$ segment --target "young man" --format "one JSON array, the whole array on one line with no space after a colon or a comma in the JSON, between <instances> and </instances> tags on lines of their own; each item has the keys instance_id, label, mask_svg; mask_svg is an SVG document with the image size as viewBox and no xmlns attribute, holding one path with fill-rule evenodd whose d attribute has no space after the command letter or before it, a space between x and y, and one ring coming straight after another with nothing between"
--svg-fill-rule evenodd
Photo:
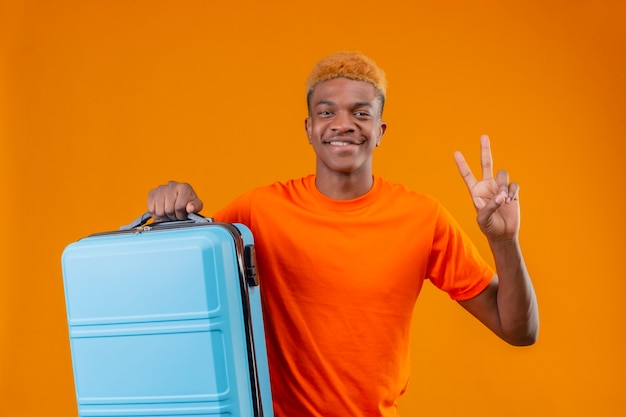
<instances>
[{"instance_id":1,"label":"young man","mask_svg":"<svg viewBox=\"0 0 626 417\"><path fill-rule=\"evenodd\" d=\"M522 257L518 241L519 219L518 184L510 182L504 170L493 176L489 139L481 137L483 180L476 180L460 152L454 156L473 200L479 225L489 242L498 274L485 262L449 214L436 200L387 181L372 174L372 155L385 133L386 124L381 120L386 88L385 75L371 60L357 53L338 53L318 62L307 82L308 116L305 121L306 134L316 154L316 175L258 188L245 194L214 215L216 221L241 222L252 229L257 249L275 413L280 417L398 416L396 400L404 392L408 378L409 331L413 308L425 278L432 281L500 337L515 346L535 343L538 327L538 314L534 291ZM188 213L200 211L203 205L189 184L172 182L151 191L147 202L154 218L185 219Z\"/></svg>"}]
</instances>

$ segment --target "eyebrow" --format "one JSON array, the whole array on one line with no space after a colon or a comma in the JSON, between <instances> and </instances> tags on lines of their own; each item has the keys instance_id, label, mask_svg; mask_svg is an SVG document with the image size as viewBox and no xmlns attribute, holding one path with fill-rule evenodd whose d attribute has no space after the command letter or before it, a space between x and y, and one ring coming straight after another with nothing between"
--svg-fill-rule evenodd
<instances>
[{"instance_id":1,"label":"eyebrow","mask_svg":"<svg viewBox=\"0 0 626 417\"><path fill-rule=\"evenodd\" d=\"M315 104L315 108L321 105L336 106L336 102L328 100L321 100ZM371 108L373 107L372 103L366 102L357 102L352 105L353 108L363 107L367 107Z\"/></svg>"}]
</instances>

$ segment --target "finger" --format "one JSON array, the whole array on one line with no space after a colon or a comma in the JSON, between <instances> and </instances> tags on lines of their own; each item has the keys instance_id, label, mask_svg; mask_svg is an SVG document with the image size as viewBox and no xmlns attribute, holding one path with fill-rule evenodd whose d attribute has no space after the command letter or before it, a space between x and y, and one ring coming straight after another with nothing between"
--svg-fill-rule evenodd
<instances>
[{"instance_id":1,"label":"finger","mask_svg":"<svg viewBox=\"0 0 626 417\"><path fill-rule=\"evenodd\" d=\"M490 224L492 221L493 216L500 208L504 203L505 199L502 194L498 194L495 198L488 201L486 205L479 210L477 216L477 221L480 225L481 229L486 230L491 228Z\"/></svg>"},{"instance_id":2,"label":"finger","mask_svg":"<svg viewBox=\"0 0 626 417\"><path fill-rule=\"evenodd\" d=\"M472 189L477 182L477 181L472 172L464 157L461 152L456 151L454 154L455 161L458 169L468 189Z\"/></svg>"},{"instance_id":3,"label":"finger","mask_svg":"<svg viewBox=\"0 0 626 417\"><path fill-rule=\"evenodd\" d=\"M203 207L203 205L202 201L197 198L197 196L195 196L193 200L188 203L186 207L186 211L188 214L191 213L197 213L201 211Z\"/></svg>"},{"instance_id":4,"label":"finger","mask_svg":"<svg viewBox=\"0 0 626 417\"><path fill-rule=\"evenodd\" d=\"M168 213L169 218L173 220L183 220L188 218L188 214L198 212L202 209L203 205L202 201L197 196L192 187L188 183L168 182L167 202L165 206Z\"/></svg>"},{"instance_id":5,"label":"finger","mask_svg":"<svg viewBox=\"0 0 626 417\"><path fill-rule=\"evenodd\" d=\"M197 213L202 210L203 206L202 201L198 197L193 189L190 184L184 183L180 183L178 186L178 197L176 201L176 214L178 219L186 219L188 214L193 213Z\"/></svg>"},{"instance_id":6,"label":"finger","mask_svg":"<svg viewBox=\"0 0 626 417\"><path fill-rule=\"evenodd\" d=\"M158 187L150 192L149 199L149 208L155 220L176 220L178 215L177 211L177 206L181 204L177 202L179 195L180 183L171 181L166 184Z\"/></svg>"},{"instance_id":7,"label":"finger","mask_svg":"<svg viewBox=\"0 0 626 417\"><path fill-rule=\"evenodd\" d=\"M149 190L147 206L148 211L151 215L154 218L156 214L155 211L155 196L156 190L154 189Z\"/></svg>"},{"instance_id":8,"label":"finger","mask_svg":"<svg viewBox=\"0 0 626 417\"><path fill-rule=\"evenodd\" d=\"M167 185L167 191L165 199L165 210L167 215L170 220L183 220L187 219L187 213L186 209L187 205L193 196L193 192L188 184L184 183L179 183L171 180Z\"/></svg>"},{"instance_id":9,"label":"finger","mask_svg":"<svg viewBox=\"0 0 626 417\"><path fill-rule=\"evenodd\" d=\"M150 190L148 198L148 210L154 220L160 220L165 218L165 215L162 190L164 186L160 186L156 188L151 190Z\"/></svg>"},{"instance_id":10,"label":"finger","mask_svg":"<svg viewBox=\"0 0 626 417\"><path fill-rule=\"evenodd\" d=\"M498 194L504 202L509 197L508 193L509 181L509 176L507 171L503 170L499 170L497 173L495 178L498 189Z\"/></svg>"},{"instance_id":11,"label":"finger","mask_svg":"<svg viewBox=\"0 0 626 417\"><path fill-rule=\"evenodd\" d=\"M509 177L508 172L504 170L499 170L496 176L496 182L498 186L498 194L504 198L505 203L509 203L514 200L518 200L519 187L518 183L513 182L509 183Z\"/></svg>"},{"instance_id":12,"label":"finger","mask_svg":"<svg viewBox=\"0 0 626 417\"><path fill-rule=\"evenodd\" d=\"M519 187L518 183L514 182L513 182L509 184L508 189L508 196L506 202L509 203L513 201L519 200Z\"/></svg>"},{"instance_id":13,"label":"finger","mask_svg":"<svg viewBox=\"0 0 626 417\"><path fill-rule=\"evenodd\" d=\"M190 198L187 193L181 192L184 191L179 189L174 203L174 207L175 219L184 220L188 218L187 214L188 214L186 209Z\"/></svg>"},{"instance_id":14,"label":"finger","mask_svg":"<svg viewBox=\"0 0 626 417\"><path fill-rule=\"evenodd\" d=\"M480 139L481 147L481 156L482 176L483 180L489 179L493 178L493 163L490 145L490 141L488 135L482 135Z\"/></svg>"},{"instance_id":15,"label":"finger","mask_svg":"<svg viewBox=\"0 0 626 417\"><path fill-rule=\"evenodd\" d=\"M176 214L175 210L177 195L176 184L170 181L169 183L161 188L162 200L162 210L166 219L171 220L176 220ZM157 210L159 209L157 206Z\"/></svg>"}]
</instances>

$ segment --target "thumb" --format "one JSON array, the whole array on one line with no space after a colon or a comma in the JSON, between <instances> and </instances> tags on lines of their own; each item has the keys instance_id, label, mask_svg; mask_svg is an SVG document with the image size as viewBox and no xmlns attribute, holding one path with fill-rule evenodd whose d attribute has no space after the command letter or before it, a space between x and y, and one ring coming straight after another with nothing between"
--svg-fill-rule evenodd
<instances>
[{"instance_id":1,"label":"thumb","mask_svg":"<svg viewBox=\"0 0 626 417\"><path fill-rule=\"evenodd\" d=\"M483 229L486 228L488 229L490 227L490 223L492 216L504 203L507 197L506 191L502 191L499 193L481 209L479 211L477 216L477 220L479 224Z\"/></svg>"},{"instance_id":2,"label":"thumb","mask_svg":"<svg viewBox=\"0 0 626 417\"><path fill-rule=\"evenodd\" d=\"M200 201L197 197L187 203L186 208L187 213L197 213L201 211L203 207L203 204L201 200Z\"/></svg>"}]
</instances>

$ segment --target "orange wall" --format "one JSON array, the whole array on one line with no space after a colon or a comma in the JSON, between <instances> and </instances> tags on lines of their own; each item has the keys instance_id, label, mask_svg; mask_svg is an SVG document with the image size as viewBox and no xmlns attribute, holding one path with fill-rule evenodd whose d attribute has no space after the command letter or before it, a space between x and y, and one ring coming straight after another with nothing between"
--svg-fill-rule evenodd
<instances>
[{"instance_id":1,"label":"orange wall","mask_svg":"<svg viewBox=\"0 0 626 417\"><path fill-rule=\"evenodd\" d=\"M304 81L315 60L337 50L361 50L376 60L388 73L387 134L375 158L375 172L438 197L457 217L488 257L488 249L475 226L473 209L452 159L453 150L462 149L478 170L478 138L481 133L491 134L496 168L506 167L521 186L523 217L521 240L539 297L542 325L539 343L529 348L512 348L499 341L448 298L427 285L414 313L413 378L401 406L404 416L625 416L626 350L624 293L626 289L624 198L626 155L626 7L622 1L432 1L428 2L378 1L310 3L239 1L30 1L0 9L0 113L2 200L0 307L0 416L76 415L60 265L61 250L69 243L92 232L115 229L143 212L148 189L173 177L193 183L207 203L206 214L253 186L311 173L315 162L304 135Z\"/></svg>"}]
</instances>

